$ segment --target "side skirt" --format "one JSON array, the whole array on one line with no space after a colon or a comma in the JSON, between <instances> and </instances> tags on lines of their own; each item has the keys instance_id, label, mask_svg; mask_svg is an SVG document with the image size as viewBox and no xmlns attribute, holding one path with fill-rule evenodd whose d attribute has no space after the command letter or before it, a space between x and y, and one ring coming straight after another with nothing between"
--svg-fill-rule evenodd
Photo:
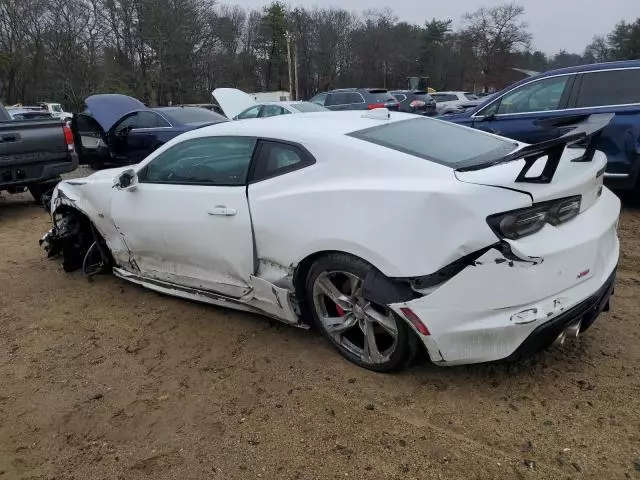
<instances>
[{"instance_id":1,"label":"side skirt","mask_svg":"<svg viewBox=\"0 0 640 480\"><path fill-rule=\"evenodd\" d=\"M211 291L192 288L141 276L118 267L113 267L113 274L120 278L137 284L154 291L195 301L263 315L297 327L308 328L296 314L289 300L287 291L270 284L270 291L278 301L278 307L274 308L270 302L256 298L253 291L240 298L227 297ZM252 276L252 281L259 285L258 291L265 291L266 281Z\"/></svg>"}]
</instances>

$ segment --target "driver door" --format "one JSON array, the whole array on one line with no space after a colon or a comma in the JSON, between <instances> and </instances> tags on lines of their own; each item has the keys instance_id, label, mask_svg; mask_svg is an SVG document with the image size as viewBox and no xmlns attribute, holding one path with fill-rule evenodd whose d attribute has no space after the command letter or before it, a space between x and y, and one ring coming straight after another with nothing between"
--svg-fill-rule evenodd
<instances>
[{"instance_id":1,"label":"driver door","mask_svg":"<svg viewBox=\"0 0 640 480\"><path fill-rule=\"evenodd\" d=\"M122 164L129 164L129 134L136 126L139 112L133 112L124 117L112 127L107 137L112 160L115 162Z\"/></svg>"},{"instance_id":2,"label":"driver door","mask_svg":"<svg viewBox=\"0 0 640 480\"><path fill-rule=\"evenodd\" d=\"M521 86L509 92L497 99L475 115L473 126L478 129L517 140L526 143L533 144L555 138L563 133L553 126L554 122L561 124L565 121L567 116L566 110L569 97L575 77L571 75L562 76L545 78Z\"/></svg>"},{"instance_id":3,"label":"driver door","mask_svg":"<svg viewBox=\"0 0 640 480\"><path fill-rule=\"evenodd\" d=\"M135 273L149 279L154 279L196 289L212 291L230 297L239 298L250 291L249 278L254 272L254 252L252 228L246 193L246 178L256 142L253 137L204 137L186 140L156 155L137 169L138 183L135 189L116 191L112 201L112 217L129 251L129 259L119 259L119 263Z\"/></svg>"}]
</instances>

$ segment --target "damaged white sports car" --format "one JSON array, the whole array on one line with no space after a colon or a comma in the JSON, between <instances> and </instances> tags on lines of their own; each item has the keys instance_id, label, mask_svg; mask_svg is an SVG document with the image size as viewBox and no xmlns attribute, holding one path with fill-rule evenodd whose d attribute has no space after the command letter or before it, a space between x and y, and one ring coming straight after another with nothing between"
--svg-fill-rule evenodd
<instances>
[{"instance_id":1,"label":"damaged white sports car","mask_svg":"<svg viewBox=\"0 0 640 480\"><path fill-rule=\"evenodd\" d=\"M276 117L267 120L231 122L188 132L165 144L136 166L98 172L88 177L60 182L51 198L52 229L43 239L50 256L61 254L66 271L82 268L88 276L106 269L119 277L167 294L259 313L302 328L313 322L344 357L359 365L377 371L397 370L408 364L422 344L435 364L448 365L521 358L587 329L602 310L608 309L619 253L617 226L620 208L619 199L602 185L606 157L594 148L596 137L612 116L593 116L558 139L532 146L457 125L382 109L369 112L316 113ZM564 147L586 141L587 149Z\"/></svg>"}]
</instances>

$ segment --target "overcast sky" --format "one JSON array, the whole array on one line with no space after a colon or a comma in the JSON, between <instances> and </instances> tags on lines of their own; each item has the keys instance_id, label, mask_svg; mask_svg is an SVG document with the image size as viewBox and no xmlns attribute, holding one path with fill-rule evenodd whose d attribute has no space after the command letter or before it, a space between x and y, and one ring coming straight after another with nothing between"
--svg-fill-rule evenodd
<instances>
[{"instance_id":1,"label":"overcast sky","mask_svg":"<svg viewBox=\"0 0 640 480\"><path fill-rule=\"evenodd\" d=\"M525 20L529 25L529 30L533 35L533 48L552 54L564 49L572 53L582 53L586 45L590 43L593 35L609 33L616 24L623 19L630 21L640 17L640 0L519 0L526 10ZM506 2L493 0L320 0L289 0L285 2L291 6L313 7L338 6L351 11L361 11L367 8L391 7L399 19L420 25L434 17L438 19L452 18L457 27L460 23L461 17L466 12L471 12L482 6L492 6ZM222 0L222 3L231 3L254 8L267 5L271 0Z\"/></svg>"}]
</instances>

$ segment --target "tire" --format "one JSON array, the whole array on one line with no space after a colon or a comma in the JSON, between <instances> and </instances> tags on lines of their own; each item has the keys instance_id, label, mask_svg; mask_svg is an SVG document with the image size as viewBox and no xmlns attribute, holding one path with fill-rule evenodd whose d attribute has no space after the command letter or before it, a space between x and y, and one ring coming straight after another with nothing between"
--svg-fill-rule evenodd
<instances>
[{"instance_id":1,"label":"tire","mask_svg":"<svg viewBox=\"0 0 640 480\"><path fill-rule=\"evenodd\" d=\"M325 338L329 340L342 356L356 365L377 372L389 372L398 371L410 364L418 350L418 338L408 325L386 306L365 302L362 293L363 280L374 267L359 258L347 254L335 253L320 258L310 267L305 284L305 294L314 322ZM373 338L372 342L366 341Z\"/></svg>"},{"instance_id":2,"label":"tire","mask_svg":"<svg viewBox=\"0 0 640 480\"><path fill-rule=\"evenodd\" d=\"M36 203L41 204L43 201L42 196L52 190L56 186L60 179L57 179L53 181L49 181L28 186L28 189L31 194L36 202Z\"/></svg>"}]
</instances>

